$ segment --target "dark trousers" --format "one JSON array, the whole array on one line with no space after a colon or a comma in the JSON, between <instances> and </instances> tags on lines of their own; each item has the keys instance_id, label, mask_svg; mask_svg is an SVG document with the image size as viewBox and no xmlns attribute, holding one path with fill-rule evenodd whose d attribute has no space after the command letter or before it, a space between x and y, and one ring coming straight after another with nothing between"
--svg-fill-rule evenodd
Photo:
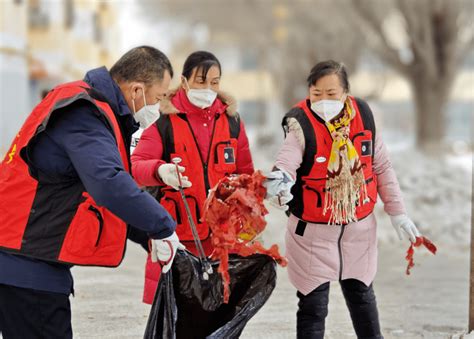
<instances>
[{"instance_id":1,"label":"dark trousers","mask_svg":"<svg viewBox=\"0 0 474 339\"><path fill-rule=\"evenodd\" d=\"M380 329L376 300L372 284L368 287L363 283L354 279L348 279L340 281L341 286L351 317L354 329L358 338L371 339L383 339ZM299 299L297 315L297 339L323 339L325 330L325 319L328 313L329 291L330 282L323 284L305 296L298 292L297 295Z\"/></svg>"},{"instance_id":2,"label":"dark trousers","mask_svg":"<svg viewBox=\"0 0 474 339\"><path fill-rule=\"evenodd\" d=\"M46 292L0 284L0 331L5 339L29 339L72 338L71 313L69 297L63 294Z\"/></svg>"}]
</instances>

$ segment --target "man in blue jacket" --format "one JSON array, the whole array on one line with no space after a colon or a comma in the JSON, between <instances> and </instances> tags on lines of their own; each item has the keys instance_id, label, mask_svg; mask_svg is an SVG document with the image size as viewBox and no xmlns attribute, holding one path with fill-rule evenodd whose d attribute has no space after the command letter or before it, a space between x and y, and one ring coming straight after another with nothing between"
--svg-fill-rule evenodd
<instances>
[{"instance_id":1,"label":"man in blue jacket","mask_svg":"<svg viewBox=\"0 0 474 339\"><path fill-rule=\"evenodd\" d=\"M175 232L175 222L162 206L150 195L139 188L124 167L123 155L117 146L118 142L107 118L98 107L85 100L76 100L53 114L42 132L26 148L28 169L41 185L50 187L49 192L56 190L53 196L65 195L68 187L80 185L100 208L105 208L132 228L135 234L145 233L154 243L155 255L169 267L180 244ZM0 243L0 330L4 339L17 338L72 338L72 332L69 296L73 291L73 280L70 270L72 264L59 260L42 260L32 252L25 254L20 251L13 252ZM109 71L104 67L89 71L84 79L90 93L101 102L106 102L117 122L115 132L120 131L128 151L132 133L140 127L145 128L154 123L159 116L158 103L166 94L173 72L172 67L167 57L157 49L147 46L140 46L126 53ZM8 195L1 191L0 200L7 201ZM64 196L62 201L68 205L68 197ZM24 237L22 247L29 245ZM1 180L11 180L0 177L0 185L5 184ZM45 214L50 213L49 208L43 208ZM62 211L60 206L55 206L56 211ZM32 208L30 214L39 213ZM35 209L43 209L40 204ZM53 223L57 219L49 219Z\"/></svg>"}]
</instances>

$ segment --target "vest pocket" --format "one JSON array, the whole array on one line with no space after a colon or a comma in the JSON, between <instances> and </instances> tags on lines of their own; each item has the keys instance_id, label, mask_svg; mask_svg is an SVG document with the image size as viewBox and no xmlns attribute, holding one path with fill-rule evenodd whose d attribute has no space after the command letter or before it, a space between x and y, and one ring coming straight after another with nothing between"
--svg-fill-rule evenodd
<instances>
[{"instance_id":1,"label":"vest pocket","mask_svg":"<svg viewBox=\"0 0 474 339\"><path fill-rule=\"evenodd\" d=\"M172 198L168 197L164 197L161 202L162 206L166 209L177 223L178 225L182 224L182 222L179 204L177 201Z\"/></svg>"},{"instance_id":2,"label":"vest pocket","mask_svg":"<svg viewBox=\"0 0 474 339\"><path fill-rule=\"evenodd\" d=\"M69 230L67 236L69 240L66 244L68 252L77 256L81 256L86 257L92 255L97 249L101 238L104 225L104 220L102 214L99 209L95 206L90 198L89 198L79 205L76 213L69 227Z\"/></svg>"},{"instance_id":3,"label":"vest pocket","mask_svg":"<svg viewBox=\"0 0 474 339\"><path fill-rule=\"evenodd\" d=\"M194 239L186 212L185 207L179 192L167 191L165 195L161 200L162 205L170 214L177 223L178 224L176 231L181 241L191 241ZM192 218L197 228L199 237L201 240L206 239L209 235L208 227L203 224L200 220L201 216L201 208L196 197L192 195L186 195L186 199L189 206Z\"/></svg>"},{"instance_id":4,"label":"vest pocket","mask_svg":"<svg viewBox=\"0 0 474 339\"><path fill-rule=\"evenodd\" d=\"M352 142L359 156L360 161L362 165L365 178L367 178L372 174L370 174L372 166L372 159L374 152L374 147L372 139L372 131L366 130L356 134L352 139Z\"/></svg>"},{"instance_id":5,"label":"vest pocket","mask_svg":"<svg viewBox=\"0 0 474 339\"><path fill-rule=\"evenodd\" d=\"M231 140L224 141L217 143L214 149L214 167L215 171L222 173L228 173L228 174L236 172L237 150L237 139L229 139Z\"/></svg>"},{"instance_id":6,"label":"vest pocket","mask_svg":"<svg viewBox=\"0 0 474 339\"><path fill-rule=\"evenodd\" d=\"M306 180L303 186L303 197L304 205L303 219L310 221L318 220L321 219L323 213L325 193L325 179L318 180Z\"/></svg>"}]
</instances>

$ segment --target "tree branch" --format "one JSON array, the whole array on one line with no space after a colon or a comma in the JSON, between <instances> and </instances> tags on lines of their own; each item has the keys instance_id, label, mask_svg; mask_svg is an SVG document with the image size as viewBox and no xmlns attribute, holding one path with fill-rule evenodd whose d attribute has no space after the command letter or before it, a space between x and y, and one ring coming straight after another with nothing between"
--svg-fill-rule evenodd
<instances>
[{"instance_id":1,"label":"tree branch","mask_svg":"<svg viewBox=\"0 0 474 339\"><path fill-rule=\"evenodd\" d=\"M390 46L382 28L382 23L384 18L376 14L371 8L370 4L361 0L356 0L354 5L352 6L355 12L359 14L361 19L368 25L373 36L377 39L377 43L372 44L372 48L387 62L396 69L406 76L408 76L411 72L411 67L401 61L397 50Z\"/></svg>"}]
</instances>

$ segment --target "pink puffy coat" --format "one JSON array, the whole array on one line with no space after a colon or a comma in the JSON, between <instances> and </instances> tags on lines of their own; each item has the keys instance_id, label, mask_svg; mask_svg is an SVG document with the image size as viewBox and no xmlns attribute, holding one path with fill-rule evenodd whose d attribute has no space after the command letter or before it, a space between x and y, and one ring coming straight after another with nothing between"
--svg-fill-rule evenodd
<instances>
[{"instance_id":1,"label":"pink puffy coat","mask_svg":"<svg viewBox=\"0 0 474 339\"><path fill-rule=\"evenodd\" d=\"M368 285L374 280L377 268L377 225L374 213L362 220L346 225L342 234L342 227L333 225L308 223L303 236L296 235L295 231L298 220L294 215L290 215L288 222L286 236L286 255L289 261L288 268L289 280L304 296L325 282L353 278L361 281ZM385 211L390 215L406 214L405 209L397 179L389 158L387 150L379 134L376 135L373 169L378 177L378 192L384 204ZM292 131L287 136L277 156L275 166L288 172L295 178L297 170L302 162L304 150L301 140L301 136Z\"/></svg>"}]
</instances>

